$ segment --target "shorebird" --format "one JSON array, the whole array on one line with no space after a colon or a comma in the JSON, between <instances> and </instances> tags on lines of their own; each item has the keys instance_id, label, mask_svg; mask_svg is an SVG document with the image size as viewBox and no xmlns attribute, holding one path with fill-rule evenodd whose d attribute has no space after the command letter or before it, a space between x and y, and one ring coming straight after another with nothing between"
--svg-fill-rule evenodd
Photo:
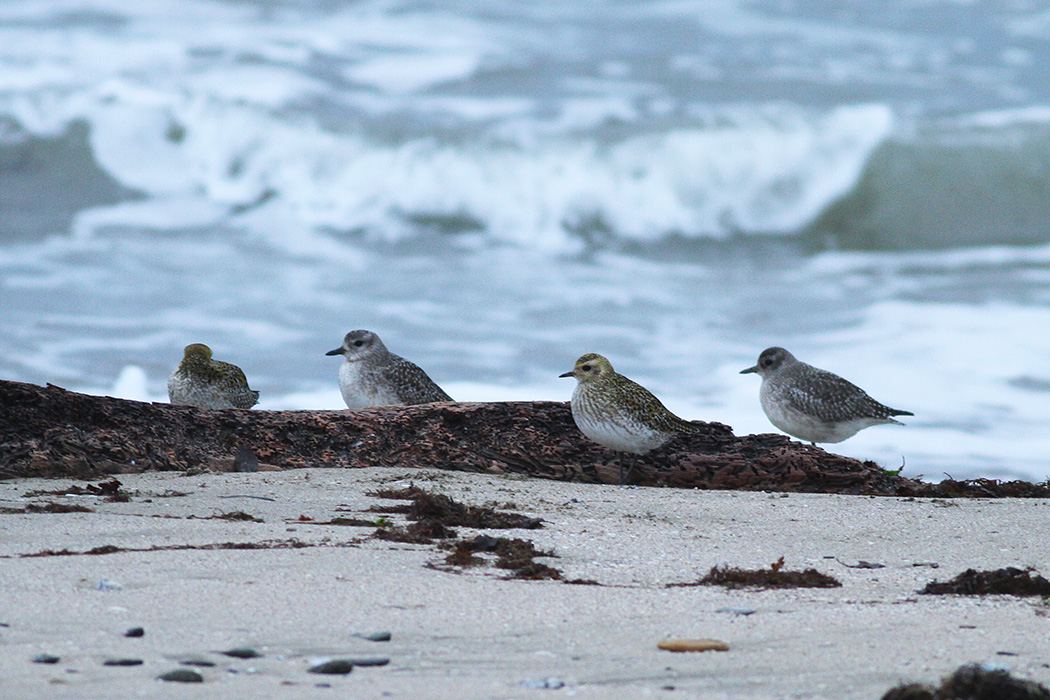
<instances>
[{"instance_id":1,"label":"shorebird","mask_svg":"<svg viewBox=\"0 0 1050 700\"><path fill-rule=\"evenodd\" d=\"M237 408L249 409L258 402L259 392L249 388L244 372L238 367L229 363L212 359L212 351L207 345L196 343L185 346L183 359L170 377L168 383L169 400L172 404L187 405L210 409Z\"/></svg>"},{"instance_id":2,"label":"shorebird","mask_svg":"<svg viewBox=\"0 0 1050 700\"><path fill-rule=\"evenodd\" d=\"M760 393L761 406L772 424L789 435L813 443L837 443L851 437L864 428L880 424L902 424L892 416L913 416L911 412L890 408L872 399L865 391L839 376L800 361L784 348L772 347L762 352L756 365L740 372L759 374L762 378Z\"/></svg>"},{"instance_id":3,"label":"shorebird","mask_svg":"<svg viewBox=\"0 0 1050 700\"><path fill-rule=\"evenodd\" d=\"M632 455L642 455L664 445L679 434L697 432L698 426L673 414L647 389L615 371L609 361L601 355L591 353L580 356L571 372L564 373L559 377L575 377L578 382L571 399L571 409L574 422L587 438L607 448ZM620 484L625 483L624 465L620 460ZM628 478L633 467L633 458L626 472Z\"/></svg>"},{"instance_id":4,"label":"shorebird","mask_svg":"<svg viewBox=\"0 0 1050 700\"><path fill-rule=\"evenodd\" d=\"M339 370L339 387L346 405L350 408L397 404L419 404L452 400L442 389L435 384L423 370L413 363L389 351L377 334L367 330L354 330L346 334L341 346L326 353L330 356L343 355L345 359Z\"/></svg>"}]
</instances>

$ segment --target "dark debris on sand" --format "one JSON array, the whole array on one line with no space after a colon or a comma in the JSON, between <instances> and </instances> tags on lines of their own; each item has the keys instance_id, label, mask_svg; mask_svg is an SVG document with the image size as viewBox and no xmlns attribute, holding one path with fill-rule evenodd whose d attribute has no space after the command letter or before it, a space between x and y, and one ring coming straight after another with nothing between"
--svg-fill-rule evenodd
<instances>
[{"instance_id":1,"label":"dark debris on sand","mask_svg":"<svg viewBox=\"0 0 1050 700\"><path fill-rule=\"evenodd\" d=\"M0 478L43 477L98 478L105 475L146 471L230 470L246 449L268 468L387 466L401 468L428 468L487 473L519 473L538 478L589 483L618 483L620 456L585 439L576 427L567 402L442 403L407 406L385 406L347 411L212 410L84 395L62 389L0 380ZM688 488L783 491L915 496L937 496L937 487L883 471L878 465L842 456L774 434L736 436L726 424L697 422L698 430L636 460L630 477L633 484ZM987 496L998 488L993 482L974 489Z\"/></svg>"},{"instance_id":2,"label":"dark debris on sand","mask_svg":"<svg viewBox=\"0 0 1050 700\"><path fill-rule=\"evenodd\" d=\"M372 506L370 512L405 514L409 519L418 521L430 519L440 520L444 525L488 529L536 529L542 527L542 519L519 514L499 511L485 507L462 504L445 495L431 493L411 485L403 489L393 490L385 489L365 494L373 497L410 501L409 506Z\"/></svg>"},{"instance_id":3,"label":"dark debris on sand","mask_svg":"<svg viewBox=\"0 0 1050 700\"><path fill-rule=\"evenodd\" d=\"M0 478L65 477L92 479L119 473L243 469L247 454L270 469L385 466L403 468L427 468L486 473L515 473L555 480L591 483L618 483L621 456L584 439L574 422L567 402L452 402L405 406L383 406L345 411L212 410L85 395L55 387L0 380ZM885 471L873 462L853 459L776 434L735 436L728 425L696 421L698 430L634 460L630 481L638 485L727 490L755 490L924 497L1050 497L1049 485L981 479L930 484Z\"/></svg>"},{"instance_id":4,"label":"dark debris on sand","mask_svg":"<svg viewBox=\"0 0 1050 700\"><path fill-rule=\"evenodd\" d=\"M534 557L555 557L555 553L537 550L531 541L518 538L499 537L482 534L469 538L454 540L458 534L452 526L479 529L534 529L542 527L542 520L515 513L496 511L491 508L462 504L445 495L431 493L410 484L407 488L392 490L381 490L367 494L373 497L412 501L408 507L374 507L369 510L387 513L401 513L413 521L406 526L391 525L378 528L373 535L376 539L419 544L432 544L436 540L443 540L439 547L450 552L445 558L443 566L431 565L446 571L485 565L489 561L477 554L495 555L495 566L509 571L507 578L534 580L549 579L560 580L562 576L559 570L536 561Z\"/></svg>"},{"instance_id":5,"label":"dark debris on sand","mask_svg":"<svg viewBox=\"0 0 1050 700\"><path fill-rule=\"evenodd\" d=\"M537 550L531 541L518 538L495 537L482 534L470 539L463 539L441 546L452 551L445 559L446 564L463 567L480 565L487 563L485 559L476 555L478 552L496 555L495 566L510 572L506 578L511 579L538 580L546 579L561 580L563 575L557 568L535 561L535 557L557 557L553 552Z\"/></svg>"},{"instance_id":6,"label":"dark debris on sand","mask_svg":"<svg viewBox=\"0 0 1050 700\"><path fill-rule=\"evenodd\" d=\"M1050 596L1050 581L1034 572L1032 568L1005 567L997 570L983 571L968 569L947 582L931 581L919 592L923 594L938 595L988 595L1001 594L1019 596Z\"/></svg>"},{"instance_id":7,"label":"dark debris on sand","mask_svg":"<svg viewBox=\"0 0 1050 700\"><path fill-rule=\"evenodd\" d=\"M1013 677L1006 669L990 668L975 664L968 664L958 668L953 674L944 679L938 687L917 683L902 684L886 692L880 700L1050 700L1050 690L1037 683Z\"/></svg>"},{"instance_id":8,"label":"dark debris on sand","mask_svg":"<svg viewBox=\"0 0 1050 700\"><path fill-rule=\"evenodd\" d=\"M721 586L732 589L747 588L769 589L790 588L828 588L839 587L843 584L836 579L811 568L801 571L784 570L784 557L780 557L777 562L772 563L769 568L749 570L726 566L715 566L703 577L694 583L669 584L668 587L676 587L706 585Z\"/></svg>"}]
</instances>

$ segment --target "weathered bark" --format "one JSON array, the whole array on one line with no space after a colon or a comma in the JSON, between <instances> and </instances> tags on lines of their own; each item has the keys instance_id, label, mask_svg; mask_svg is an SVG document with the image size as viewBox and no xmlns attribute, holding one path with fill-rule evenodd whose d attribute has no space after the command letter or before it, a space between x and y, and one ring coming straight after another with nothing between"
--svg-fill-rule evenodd
<instances>
[{"instance_id":1,"label":"weathered bark","mask_svg":"<svg viewBox=\"0 0 1050 700\"><path fill-rule=\"evenodd\" d=\"M433 468L492 473L520 473L540 478L595 483L617 483L620 455L590 442L575 428L567 402L446 403L411 406L389 406L347 411L210 410L85 395L56 388L0 380L0 478L69 476L83 478L150 470L231 469L236 451L247 447L262 464L278 468L383 466L409 468ZM773 434L734 436L727 425L702 422L702 433L681 437L662 449L636 459L630 483L690 488L920 495L929 485L885 473L875 464L844 457Z\"/></svg>"}]
</instances>

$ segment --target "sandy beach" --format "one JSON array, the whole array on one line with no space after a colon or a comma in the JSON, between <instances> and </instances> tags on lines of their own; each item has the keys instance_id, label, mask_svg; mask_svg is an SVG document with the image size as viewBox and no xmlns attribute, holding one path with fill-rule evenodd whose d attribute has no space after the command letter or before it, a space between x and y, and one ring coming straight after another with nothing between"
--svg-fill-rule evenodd
<instances>
[{"instance_id":1,"label":"sandy beach","mask_svg":"<svg viewBox=\"0 0 1050 700\"><path fill-rule=\"evenodd\" d=\"M930 580L948 580L968 568L1037 567L1043 575L1050 558L1050 503L1038 499L958 500L625 488L440 471L369 468L243 473L153 473L118 476L131 500L113 503L101 495L29 495L74 486L70 478L0 482L1 556L0 696L7 698L423 698L506 699L529 698L878 698L900 681L934 682L967 662L1000 665L1019 677L1050 684L1050 611L1040 598L919 595ZM491 565L443 571L446 552L433 545L390 542L371 537L374 527L319 524L337 518L377 519L371 506L395 504L368 493L412 484L460 501L543 518L540 530L486 530L489 535L525 538L557 556L537 559L574 578L601 585L503 579L507 572ZM839 579L842 587L762 591L672 585L695 582L716 565L765 568L782 556L789 570L815 569ZM730 650L675 654L657 648L661 640L720 639ZM390 660L385 666L356 666L347 676L309 673L310 666L325 659ZM177 668L198 670L204 683L163 682L156 677ZM93 512L21 512L71 505L87 507ZM242 660L219 652L248 647L261 656ZM99 546L120 548L110 554L82 554ZM106 666L120 659L142 660L137 666ZM59 657L52 665L33 662L40 654ZM387 632L390 641L370 641L366 636ZM460 538L478 532L458 527ZM185 660L215 664L185 667ZM863 561L882 568L854 568ZM140 626L142 637L124 636Z\"/></svg>"}]
</instances>

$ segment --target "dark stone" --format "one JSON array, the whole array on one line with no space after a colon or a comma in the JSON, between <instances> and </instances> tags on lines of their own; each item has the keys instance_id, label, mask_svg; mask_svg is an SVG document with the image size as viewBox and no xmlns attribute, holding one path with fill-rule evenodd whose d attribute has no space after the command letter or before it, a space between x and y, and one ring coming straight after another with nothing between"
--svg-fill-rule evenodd
<instances>
[{"instance_id":1,"label":"dark stone","mask_svg":"<svg viewBox=\"0 0 1050 700\"><path fill-rule=\"evenodd\" d=\"M248 447L241 445L237 449L233 465L233 471L238 472L257 472L259 469L259 463L257 458L252 451Z\"/></svg>"},{"instance_id":2,"label":"dark stone","mask_svg":"<svg viewBox=\"0 0 1050 700\"><path fill-rule=\"evenodd\" d=\"M336 659L314 665L308 669L310 673L325 674L336 674L343 675L348 674L352 671L354 666L353 662L347 659Z\"/></svg>"},{"instance_id":3,"label":"dark stone","mask_svg":"<svg viewBox=\"0 0 1050 700\"><path fill-rule=\"evenodd\" d=\"M345 661L356 667L376 667L388 665L390 663L390 659L385 657L366 657L362 658L358 658L346 659Z\"/></svg>"},{"instance_id":4,"label":"dark stone","mask_svg":"<svg viewBox=\"0 0 1050 700\"><path fill-rule=\"evenodd\" d=\"M193 683L200 683L204 681L203 675L191 669L176 669L158 676L159 680L174 682Z\"/></svg>"},{"instance_id":5,"label":"dark stone","mask_svg":"<svg viewBox=\"0 0 1050 700\"><path fill-rule=\"evenodd\" d=\"M124 634L125 637L132 638L138 638L143 637L145 633L144 628L140 627L135 627L127 630Z\"/></svg>"},{"instance_id":6,"label":"dark stone","mask_svg":"<svg viewBox=\"0 0 1050 700\"><path fill-rule=\"evenodd\" d=\"M351 636L375 642L389 642L392 638L392 633L388 631L378 631L380 632L364 633L353 633Z\"/></svg>"},{"instance_id":7,"label":"dark stone","mask_svg":"<svg viewBox=\"0 0 1050 700\"><path fill-rule=\"evenodd\" d=\"M32 659L33 663L48 664L56 664L60 661L60 657L48 654L40 654Z\"/></svg>"},{"instance_id":8,"label":"dark stone","mask_svg":"<svg viewBox=\"0 0 1050 700\"><path fill-rule=\"evenodd\" d=\"M132 658L120 658L118 659L109 659L103 662L105 666L136 666L141 665L144 663L142 659Z\"/></svg>"},{"instance_id":9,"label":"dark stone","mask_svg":"<svg viewBox=\"0 0 1050 700\"><path fill-rule=\"evenodd\" d=\"M251 648L235 648L221 652L221 653L230 657L244 659L257 658L263 655Z\"/></svg>"}]
</instances>

